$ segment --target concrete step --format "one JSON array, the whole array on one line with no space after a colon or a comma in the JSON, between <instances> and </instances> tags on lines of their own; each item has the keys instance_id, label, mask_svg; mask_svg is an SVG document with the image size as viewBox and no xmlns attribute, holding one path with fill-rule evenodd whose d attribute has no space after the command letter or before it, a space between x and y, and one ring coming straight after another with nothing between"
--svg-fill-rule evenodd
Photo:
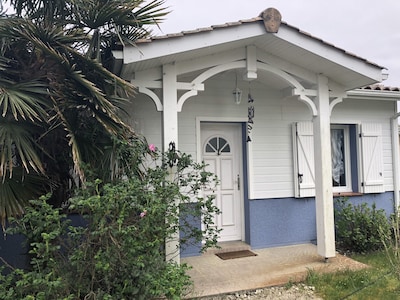
<instances>
[{"instance_id":1,"label":"concrete step","mask_svg":"<svg viewBox=\"0 0 400 300\"><path fill-rule=\"evenodd\" d=\"M242 241L230 241L228 242L221 242L217 244L218 247L209 249L202 255L213 255L217 253L221 253L234 251L249 250L251 249L250 245L249 245Z\"/></svg>"}]
</instances>

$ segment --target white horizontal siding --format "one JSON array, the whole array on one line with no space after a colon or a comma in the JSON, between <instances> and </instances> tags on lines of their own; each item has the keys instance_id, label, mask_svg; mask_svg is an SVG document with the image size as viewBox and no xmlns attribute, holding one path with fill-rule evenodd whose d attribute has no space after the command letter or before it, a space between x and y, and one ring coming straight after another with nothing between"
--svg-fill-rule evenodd
<instances>
[{"instance_id":1,"label":"white horizontal siding","mask_svg":"<svg viewBox=\"0 0 400 300\"><path fill-rule=\"evenodd\" d=\"M138 94L131 102L126 108L126 110L132 118L128 122L138 133L145 136L149 144L153 144L160 149L162 149L162 113L157 111L155 106L153 102L149 97L144 95Z\"/></svg>"},{"instance_id":2,"label":"white horizontal siding","mask_svg":"<svg viewBox=\"0 0 400 300\"><path fill-rule=\"evenodd\" d=\"M294 195L293 180L293 172L292 149L290 120L285 117L286 107L283 103L289 103L292 101L282 101L280 94L269 94L258 89L254 96L255 100L255 122L252 137L252 160L253 170L250 170L252 185L252 190L250 194L252 198L267 198L286 197Z\"/></svg>"},{"instance_id":3,"label":"white horizontal siding","mask_svg":"<svg viewBox=\"0 0 400 300\"><path fill-rule=\"evenodd\" d=\"M249 153L249 165L253 167L248 171L249 179L252 183L250 193L251 198L259 199L266 198L294 197L293 154L292 135L291 126L295 122L312 120L311 112L305 104L295 99L282 99L281 94L277 91L263 89L259 86L251 86L251 92L254 99L255 112L253 128L251 132L251 153ZM211 118L222 121L247 118L247 93L248 87L239 87L244 91L241 105L234 104L232 92L234 87L232 83L218 81L213 83L206 82L204 91L186 101L178 116L179 124L179 150L192 155L195 159L197 154L196 118ZM337 105L332 112L331 123L345 124L382 123L383 143L384 184L386 192L393 190L390 118L394 113L393 103L382 101L371 101L347 100ZM156 111L153 102L146 96L138 97L130 108L137 126L147 138L149 142L161 147L161 127L162 113Z\"/></svg>"},{"instance_id":4,"label":"white horizontal siding","mask_svg":"<svg viewBox=\"0 0 400 300\"><path fill-rule=\"evenodd\" d=\"M179 113L178 123L179 123L178 137L179 143L179 150L183 153L189 154L192 155L193 159L196 159L196 145L195 122L195 118L191 119L192 118L186 118L182 117L182 113Z\"/></svg>"}]
</instances>

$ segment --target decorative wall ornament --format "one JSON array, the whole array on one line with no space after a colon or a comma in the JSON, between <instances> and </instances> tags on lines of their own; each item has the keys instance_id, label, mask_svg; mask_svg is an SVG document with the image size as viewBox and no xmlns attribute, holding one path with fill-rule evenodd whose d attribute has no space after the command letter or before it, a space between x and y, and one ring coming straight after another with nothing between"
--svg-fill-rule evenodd
<instances>
[{"instance_id":1,"label":"decorative wall ornament","mask_svg":"<svg viewBox=\"0 0 400 300\"><path fill-rule=\"evenodd\" d=\"M279 29L281 22L281 15L279 11L277 9L273 8L269 8L265 10L259 16L263 18L265 28L267 32L273 33L277 33Z\"/></svg>"},{"instance_id":2,"label":"decorative wall ornament","mask_svg":"<svg viewBox=\"0 0 400 300\"><path fill-rule=\"evenodd\" d=\"M168 150L167 154L167 158L168 160L167 162L170 168L172 168L175 164L176 166L179 157L176 149L175 142L170 141Z\"/></svg>"},{"instance_id":3,"label":"decorative wall ornament","mask_svg":"<svg viewBox=\"0 0 400 300\"><path fill-rule=\"evenodd\" d=\"M254 103L254 99L252 97L250 91L248 94L248 104L249 102L248 112L247 131L247 142L252 142L250 134L252 129L253 129L254 119L254 113L255 111L253 103Z\"/></svg>"}]
</instances>

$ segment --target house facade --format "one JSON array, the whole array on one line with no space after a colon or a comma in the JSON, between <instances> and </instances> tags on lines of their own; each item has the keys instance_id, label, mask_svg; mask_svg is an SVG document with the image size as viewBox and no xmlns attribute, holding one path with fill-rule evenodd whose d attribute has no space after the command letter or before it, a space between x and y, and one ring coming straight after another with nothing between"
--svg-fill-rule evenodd
<instances>
[{"instance_id":1,"label":"house facade","mask_svg":"<svg viewBox=\"0 0 400 300\"><path fill-rule=\"evenodd\" d=\"M335 256L334 223L334 197L346 196L354 203L368 202L391 213L399 201L399 155L397 102L400 98L399 90L376 85L386 78L385 68L327 43L284 22L279 23L271 30L265 10L259 17L140 41L134 46L125 46L122 50L114 51L116 73L136 86L138 92L127 109L132 117L129 121L135 130L161 149L167 150L172 141L179 150L207 163L209 169L218 175L220 182L216 195L216 203L223 213L215 218L222 230L220 241L244 241L255 249L316 241L319 254L326 258ZM180 251L182 256L197 255L197 247Z\"/></svg>"}]
</instances>

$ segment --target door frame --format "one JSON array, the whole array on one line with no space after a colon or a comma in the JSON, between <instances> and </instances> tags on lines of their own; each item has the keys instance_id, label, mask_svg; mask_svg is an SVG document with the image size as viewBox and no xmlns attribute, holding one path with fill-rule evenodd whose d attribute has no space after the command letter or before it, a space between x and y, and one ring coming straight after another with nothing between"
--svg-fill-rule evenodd
<instances>
[{"instance_id":1,"label":"door frame","mask_svg":"<svg viewBox=\"0 0 400 300\"><path fill-rule=\"evenodd\" d=\"M240 125L246 124L249 118L235 118L213 117L196 117L196 144L197 162L201 163L202 159L202 153L201 130L201 123L219 123L223 124L230 123L234 123ZM243 241L245 240L246 224L245 220L244 203L246 197L244 193L245 188L245 184L244 172L243 168L245 164L244 160L249 158L244 157L243 146L240 150L240 161L239 165L240 181L241 179L240 186L241 186L240 193L241 200L240 204L241 220L241 240ZM242 133L241 141L239 141L239 145L242 146L245 140Z\"/></svg>"}]
</instances>

